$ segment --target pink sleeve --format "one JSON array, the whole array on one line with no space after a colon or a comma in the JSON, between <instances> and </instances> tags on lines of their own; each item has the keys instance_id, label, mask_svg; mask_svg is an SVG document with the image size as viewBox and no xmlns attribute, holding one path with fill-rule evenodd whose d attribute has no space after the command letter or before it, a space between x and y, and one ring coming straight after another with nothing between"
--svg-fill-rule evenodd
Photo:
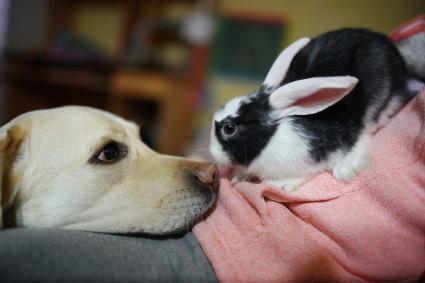
<instances>
[{"instance_id":1,"label":"pink sleeve","mask_svg":"<svg viewBox=\"0 0 425 283\"><path fill-rule=\"evenodd\" d=\"M194 227L194 232L221 282L255 282L334 281L350 282L379 281L410 282L418 280L425 270L425 90L412 101L385 127L375 135L371 145L368 168L357 176L351 184L340 183L326 173L318 176L293 193L285 193L260 184L242 183L232 187L226 179L222 179L217 203L214 210Z\"/></svg>"}]
</instances>

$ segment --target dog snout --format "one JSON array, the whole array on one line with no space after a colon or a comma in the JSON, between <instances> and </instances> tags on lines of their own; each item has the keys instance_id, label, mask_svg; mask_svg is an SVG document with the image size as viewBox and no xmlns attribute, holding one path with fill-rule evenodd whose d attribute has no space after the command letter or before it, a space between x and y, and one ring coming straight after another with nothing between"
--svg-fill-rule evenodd
<instances>
[{"instance_id":1,"label":"dog snout","mask_svg":"<svg viewBox=\"0 0 425 283\"><path fill-rule=\"evenodd\" d=\"M212 186L213 189L217 189L216 188L218 184L218 169L216 165L211 163L205 163L200 166L195 175L198 180L202 183L206 185Z\"/></svg>"}]
</instances>

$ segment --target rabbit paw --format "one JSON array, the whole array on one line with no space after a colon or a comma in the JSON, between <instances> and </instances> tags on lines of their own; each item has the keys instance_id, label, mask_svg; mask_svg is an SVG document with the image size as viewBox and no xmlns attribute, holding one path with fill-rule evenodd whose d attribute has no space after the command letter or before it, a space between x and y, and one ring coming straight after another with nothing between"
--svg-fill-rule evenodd
<instances>
[{"instance_id":1,"label":"rabbit paw","mask_svg":"<svg viewBox=\"0 0 425 283\"><path fill-rule=\"evenodd\" d=\"M259 181L259 180L256 176L250 175L235 174L231 180L231 184L234 185L241 182L249 182L258 183Z\"/></svg>"},{"instance_id":2,"label":"rabbit paw","mask_svg":"<svg viewBox=\"0 0 425 283\"><path fill-rule=\"evenodd\" d=\"M353 149L347 154L338 162L335 165L332 169L332 173L335 178L341 181L348 182L352 180L357 174L359 172L366 167L367 163L367 150L369 142L369 136L363 135L359 140Z\"/></svg>"},{"instance_id":3,"label":"rabbit paw","mask_svg":"<svg viewBox=\"0 0 425 283\"><path fill-rule=\"evenodd\" d=\"M285 192L292 192L296 190L299 186L305 182L305 179L299 178L290 178L292 179L276 180L264 180L263 183L270 186L279 188L280 189Z\"/></svg>"}]
</instances>

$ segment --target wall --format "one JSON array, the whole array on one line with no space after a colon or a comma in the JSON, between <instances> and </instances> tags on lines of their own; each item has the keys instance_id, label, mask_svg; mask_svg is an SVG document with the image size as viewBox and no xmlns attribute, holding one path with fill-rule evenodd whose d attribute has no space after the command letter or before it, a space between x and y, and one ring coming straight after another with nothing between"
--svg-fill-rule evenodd
<instances>
[{"instance_id":1,"label":"wall","mask_svg":"<svg viewBox=\"0 0 425 283\"><path fill-rule=\"evenodd\" d=\"M47 31L48 0L0 0L0 52L4 48L15 51L30 52L44 50ZM5 96L4 94L6 90L3 82L1 82L2 78L0 78L0 122L4 114ZM8 6L8 10L5 15L1 10Z\"/></svg>"},{"instance_id":2,"label":"wall","mask_svg":"<svg viewBox=\"0 0 425 283\"><path fill-rule=\"evenodd\" d=\"M45 48L47 32L48 18L48 0L33 0L29 1L25 0L11 0L10 5L8 25L6 47L11 50L23 52L30 51L39 51Z\"/></svg>"},{"instance_id":3,"label":"wall","mask_svg":"<svg viewBox=\"0 0 425 283\"><path fill-rule=\"evenodd\" d=\"M118 3L87 2L89 3L84 3L78 7L76 11L75 28L75 32L90 39L99 49L103 53L108 56L113 57L118 55L121 32L123 28L124 13L123 6Z\"/></svg>"},{"instance_id":4,"label":"wall","mask_svg":"<svg viewBox=\"0 0 425 283\"><path fill-rule=\"evenodd\" d=\"M289 26L288 35L285 44L289 43L303 36L314 36L326 31L342 27L364 27L376 30L384 33L388 33L395 27L413 18L421 13L425 13L425 0L319 0L321 1L312 0L221 0L221 10L225 12L234 10L239 11L271 13L279 15L286 20Z\"/></svg>"}]
</instances>

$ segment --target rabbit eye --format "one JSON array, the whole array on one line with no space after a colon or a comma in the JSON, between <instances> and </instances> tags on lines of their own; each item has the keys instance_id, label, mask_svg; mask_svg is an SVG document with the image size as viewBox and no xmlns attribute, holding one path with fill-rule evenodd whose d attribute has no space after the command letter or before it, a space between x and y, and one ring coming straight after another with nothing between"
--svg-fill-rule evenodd
<instances>
[{"instance_id":1,"label":"rabbit eye","mask_svg":"<svg viewBox=\"0 0 425 283\"><path fill-rule=\"evenodd\" d=\"M237 126L235 124L231 123L227 123L223 125L221 129L221 134L225 137L230 137L235 135L237 131Z\"/></svg>"}]
</instances>

